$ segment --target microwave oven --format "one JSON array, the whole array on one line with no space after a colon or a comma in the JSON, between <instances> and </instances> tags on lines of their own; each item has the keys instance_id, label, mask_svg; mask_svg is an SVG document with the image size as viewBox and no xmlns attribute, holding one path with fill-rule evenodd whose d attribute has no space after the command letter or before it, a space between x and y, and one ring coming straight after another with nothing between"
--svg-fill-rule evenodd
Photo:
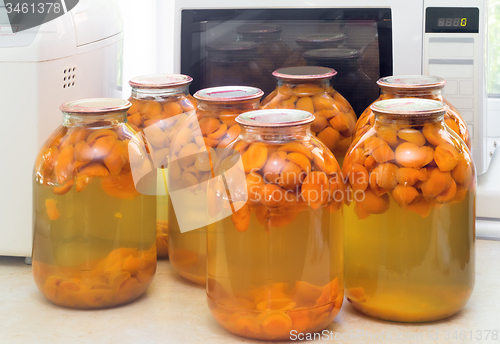
<instances>
[{"instance_id":1,"label":"microwave oven","mask_svg":"<svg viewBox=\"0 0 500 344\"><path fill-rule=\"evenodd\" d=\"M487 129L485 76L486 0L339 0L333 1L323 0L263 1L217 0L209 2L198 0L176 0L159 2L159 12L166 15L159 23L159 50L160 72L189 74L194 79L190 91L194 93L201 88L236 83L260 87L268 94L274 82L269 66L284 67L291 56L299 57L302 64L311 62L299 55L307 57L298 37L329 36L343 36L342 42L329 51L341 51L354 54L357 62L346 67L335 58L319 63L337 70L338 74L332 80L334 87L350 101L358 116L378 95L377 79L384 76L425 74L443 77L448 82L443 91L445 98L458 108L468 125L472 140L474 158L478 175L485 172L491 159L493 139L487 137ZM268 31L274 31L274 39L280 42L281 55L269 49L260 52L249 45L242 47L242 41L253 41L263 47L262 36L257 35L255 39L245 37L245 27L267 26ZM227 65L225 59L232 61L239 58L253 60L254 64L241 64L234 69L217 67ZM239 55L232 51L232 45L241 50Z\"/></svg>"}]
</instances>

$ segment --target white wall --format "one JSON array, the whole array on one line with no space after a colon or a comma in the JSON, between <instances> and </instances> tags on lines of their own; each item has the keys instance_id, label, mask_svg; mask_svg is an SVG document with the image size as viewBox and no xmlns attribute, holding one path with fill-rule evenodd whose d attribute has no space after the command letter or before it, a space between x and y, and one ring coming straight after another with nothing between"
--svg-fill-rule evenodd
<instances>
[{"instance_id":1,"label":"white wall","mask_svg":"<svg viewBox=\"0 0 500 344\"><path fill-rule=\"evenodd\" d=\"M158 1L174 1L172 0L118 0L122 13L124 25L124 55L123 78L123 97L128 98L130 94L130 89L128 82L132 77L145 74L158 73L159 69L158 24L159 19L158 8Z\"/></svg>"}]
</instances>

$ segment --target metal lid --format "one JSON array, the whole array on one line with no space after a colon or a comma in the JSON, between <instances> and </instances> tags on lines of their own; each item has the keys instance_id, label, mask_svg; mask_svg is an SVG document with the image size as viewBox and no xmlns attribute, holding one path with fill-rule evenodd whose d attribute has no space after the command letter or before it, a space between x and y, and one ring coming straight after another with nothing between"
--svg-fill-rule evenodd
<instances>
[{"instance_id":1,"label":"metal lid","mask_svg":"<svg viewBox=\"0 0 500 344\"><path fill-rule=\"evenodd\" d=\"M246 86L221 86L219 87L215 87L203 89L198 91L194 94L194 98L201 101L214 102L238 102L255 99L261 98L263 96L264 92L258 88Z\"/></svg>"},{"instance_id":2,"label":"metal lid","mask_svg":"<svg viewBox=\"0 0 500 344\"><path fill-rule=\"evenodd\" d=\"M88 99L85 99L67 102L60 106L60 110L66 113L75 114L103 114L124 111L128 110L132 105L129 101L121 99L111 98L92 98Z\"/></svg>"},{"instance_id":3,"label":"metal lid","mask_svg":"<svg viewBox=\"0 0 500 344\"><path fill-rule=\"evenodd\" d=\"M206 48L207 51L233 52L250 51L258 48L259 44L254 42L242 41L236 41L234 42L220 42L207 45Z\"/></svg>"},{"instance_id":4,"label":"metal lid","mask_svg":"<svg viewBox=\"0 0 500 344\"><path fill-rule=\"evenodd\" d=\"M275 77L280 79L299 80L324 79L330 78L336 75L338 73L333 69L324 67L310 66L302 66L300 67L291 67L281 68L276 70L272 73Z\"/></svg>"},{"instance_id":5,"label":"metal lid","mask_svg":"<svg viewBox=\"0 0 500 344\"><path fill-rule=\"evenodd\" d=\"M345 60L356 59L360 57L360 51L355 49L343 48L329 48L327 49L316 49L307 51L303 54L304 58L308 59L317 60Z\"/></svg>"},{"instance_id":6,"label":"metal lid","mask_svg":"<svg viewBox=\"0 0 500 344\"><path fill-rule=\"evenodd\" d=\"M382 88L391 88L409 90L418 90L438 88L443 88L447 82L444 79L436 76L420 75L402 75L400 76L391 76L380 78L376 83Z\"/></svg>"},{"instance_id":7,"label":"metal lid","mask_svg":"<svg viewBox=\"0 0 500 344\"><path fill-rule=\"evenodd\" d=\"M267 34L278 33L282 31L283 29L284 28L279 25L271 24L247 24L249 25L245 25L239 26L235 31L239 34L259 34L257 35Z\"/></svg>"},{"instance_id":8,"label":"metal lid","mask_svg":"<svg viewBox=\"0 0 500 344\"><path fill-rule=\"evenodd\" d=\"M245 126L260 127L286 127L302 125L310 123L314 120L314 116L310 113L302 110L288 109L270 109L266 110L258 110L246 112L241 114L234 120L238 123Z\"/></svg>"},{"instance_id":9,"label":"metal lid","mask_svg":"<svg viewBox=\"0 0 500 344\"><path fill-rule=\"evenodd\" d=\"M298 44L311 45L323 45L335 43L336 44L340 44L348 38L345 34L339 33L333 34L317 33L315 34L311 34L298 36L295 40Z\"/></svg>"},{"instance_id":10,"label":"metal lid","mask_svg":"<svg viewBox=\"0 0 500 344\"><path fill-rule=\"evenodd\" d=\"M440 114L444 114L448 109L448 107L445 103L433 100L417 98L395 98L397 99L392 99L377 101L370 106L370 107L373 112L387 114L395 115L403 117L427 116Z\"/></svg>"},{"instance_id":11,"label":"metal lid","mask_svg":"<svg viewBox=\"0 0 500 344\"><path fill-rule=\"evenodd\" d=\"M152 74L148 75L136 76L129 81L129 85L134 88L149 89L155 89L172 88L190 84L194 80L190 76L179 74Z\"/></svg>"}]
</instances>

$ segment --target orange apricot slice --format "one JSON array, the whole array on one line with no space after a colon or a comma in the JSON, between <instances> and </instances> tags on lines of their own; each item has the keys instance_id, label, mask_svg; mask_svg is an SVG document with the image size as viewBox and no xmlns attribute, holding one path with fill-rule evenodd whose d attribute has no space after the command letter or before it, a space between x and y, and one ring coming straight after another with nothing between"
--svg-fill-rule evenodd
<instances>
[{"instance_id":1,"label":"orange apricot slice","mask_svg":"<svg viewBox=\"0 0 500 344\"><path fill-rule=\"evenodd\" d=\"M251 316L246 315L244 316L238 316L234 322L233 327L234 331L239 334L243 336L250 336L252 337L260 334L261 330L260 325L257 320L257 319Z\"/></svg>"},{"instance_id":2,"label":"orange apricot slice","mask_svg":"<svg viewBox=\"0 0 500 344\"><path fill-rule=\"evenodd\" d=\"M254 143L250 145L246 151L242 155L242 160L245 172L250 172L261 168L266 164L268 154L268 150L265 144L258 142L259 143Z\"/></svg>"},{"instance_id":3,"label":"orange apricot slice","mask_svg":"<svg viewBox=\"0 0 500 344\"><path fill-rule=\"evenodd\" d=\"M57 158L54 166L54 170L56 178L58 184L62 185L67 179L72 177L74 158L74 145L68 145L60 152Z\"/></svg>"},{"instance_id":4,"label":"orange apricot slice","mask_svg":"<svg viewBox=\"0 0 500 344\"><path fill-rule=\"evenodd\" d=\"M421 187L422 192L423 196L427 199L433 199L440 194L448 189L451 185L453 181L452 176L451 178L450 172L445 172L441 171L437 168L435 168L429 173L428 180L423 183Z\"/></svg>"},{"instance_id":5,"label":"orange apricot slice","mask_svg":"<svg viewBox=\"0 0 500 344\"><path fill-rule=\"evenodd\" d=\"M328 148L328 149L333 150L336 148L340 141L341 136L340 136L339 132L331 127L328 126L323 130L317 134L318 139L322 141Z\"/></svg>"},{"instance_id":6,"label":"orange apricot slice","mask_svg":"<svg viewBox=\"0 0 500 344\"><path fill-rule=\"evenodd\" d=\"M264 178L269 182L273 183L277 183L280 176L280 174L284 167L286 163L287 153L282 151L278 151L271 154L267 160L263 168Z\"/></svg>"},{"instance_id":7,"label":"orange apricot slice","mask_svg":"<svg viewBox=\"0 0 500 344\"><path fill-rule=\"evenodd\" d=\"M302 170L302 168L293 162L287 161L284 166L281 172L280 176L278 180L278 184L283 188L287 190L293 190L299 187L305 175Z\"/></svg>"},{"instance_id":8,"label":"orange apricot slice","mask_svg":"<svg viewBox=\"0 0 500 344\"><path fill-rule=\"evenodd\" d=\"M127 119L128 121L129 122L137 127L140 127L142 124L142 118L140 113L138 112L132 115L129 115Z\"/></svg>"},{"instance_id":9,"label":"orange apricot slice","mask_svg":"<svg viewBox=\"0 0 500 344\"><path fill-rule=\"evenodd\" d=\"M364 166L359 164L355 164L354 166L353 164L348 174L348 176L350 184L354 191L364 191L368 187L369 181L369 175L367 170Z\"/></svg>"},{"instance_id":10,"label":"orange apricot slice","mask_svg":"<svg viewBox=\"0 0 500 344\"><path fill-rule=\"evenodd\" d=\"M390 190L382 188L379 185L378 187L377 181L378 175L375 173L370 173L369 180L370 189L379 197L385 194Z\"/></svg>"},{"instance_id":11,"label":"orange apricot slice","mask_svg":"<svg viewBox=\"0 0 500 344\"><path fill-rule=\"evenodd\" d=\"M324 117L319 116L315 116L315 118L311 124L311 130L316 133L320 133L321 131L327 127L328 123L327 119Z\"/></svg>"},{"instance_id":12,"label":"orange apricot slice","mask_svg":"<svg viewBox=\"0 0 500 344\"><path fill-rule=\"evenodd\" d=\"M410 204L406 206L407 209L420 215L425 218L429 215L433 205L424 198L425 197L419 196Z\"/></svg>"},{"instance_id":13,"label":"orange apricot slice","mask_svg":"<svg viewBox=\"0 0 500 344\"><path fill-rule=\"evenodd\" d=\"M426 140L423 134L418 130L410 128L403 128L398 131L397 134L398 137L408 142L416 144L418 146L423 146L426 142Z\"/></svg>"},{"instance_id":14,"label":"orange apricot slice","mask_svg":"<svg viewBox=\"0 0 500 344\"><path fill-rule=\"evenodd\" d=\"M368 172L374 171L372 170L375 169L378 164L374 157L372 156L368 156L365 161L364 164L364 165Z\"/></svg>"},{"instance_id":15,"label":"orange apricot slice","mask_svg":"<svg viewBox=\"0 0 500 344\"><path fill-rule=\"evenodd\" d=\"M166 116L171 117L182 114L184 111L182 107L179 103L172 101L164 104L163 105L163 111L168 115Z\"/></svg>"},{"instance_id":16,"label":"orange apricot slice","mask_svg":"<svg viewBox=\"0 0 500 344\"><path fill-rule=\"evenodd\" d=\"M221 122L217 119L213 117L204 117L199 121L199 125L203 136L206 136L213 133L218 130L221 125Z\"/></svg>"},{"instance_id":17,"label":"orange apricot slice","mask_svg":"<svg viewBox=\"0 0 500 344\"><path fill-rule=\"evenodd\" d=\"M334 101L329 95L325 94L320 94L322 95L317 95L312 97L313 106L315 111L327 110L333 108L335 105Z\"/></svg>"},{"instance_id":18,"label":"orange apricot slice","mask_svg":"<svg viewBox=\"0 0 500 344\"><path fill-rule=\"evenodd\" d=\"M363 302L367 301L367 297L366 295L363 287L357 287L355 288L349 288L347 289L348 299L351 298L358 302Z\"/></svg>"},{"instance_id":19,"label":"orange apricot slice","mask_svg":"<svg viewBox=\"0 0 500 344\"><path fill-rule=\"evenodd\" d=\"M57 147L50 147L45 150L42 156L43 168L49 173L51 173L54 168L57 158L59 154L59 151Z\"/></svg>"},{"instance_id":20,"label":"orange apricot slice","mask_svg":"<svg viewBox=\"0 0 500 344\"><path fill-rule=\"evenodd\" d=\"M126 156L126 152L122 142L118 141L113 147L111 151L104 159L104 164L108 169L111 175L118 175L127 161Z\"/></svg>"},{"instance_id":21,"label":"orange apricot slice","mask_svg":"<svg viewBox=\"0 0 500 344\"><path fill-rule=\"evenodd\" d=\"M227 126L226 124L222 124L216 131L212 133L207 135L208 138L218 140L222 138L227 132Z\"/></svg>"},{"instance_id":22,"label":"orange apricot slice","mask_svg":"<svg viewBox=\"0 0 500 344\"><path fill-rule=\"evenodd\" d=\"M103 177L101 185L104 191L109 195L116 198L132 200L139 195L135 187L133 179L131 172L125 173L123 172L116 176L111 176Z\"/></svg>"},{"instance_id":23,"label":"orange apricot slice","mask_svg":"<svg viewBox=\"0 0 500 344\"><path fill-rule=\"evenodd\" d=\"M50 198L45 200L46 211L48 216L51 221L53 221L57 220L60 216L59 210L58 210L56 205L57 201L54 199Z\"/></svg>"},{"instance_id":24,"label":"orange apricot slice","mask_svg":"<svg viewBox=\"0 0 500 344\"><path fill-rule=\"evenodd\" d=\"M327 175L323 172L319 171L313 171L307 175L302 184L301 193L301 197L314 209L318 209L329 197L328 179Z\"/></svg>"},{"instance_id":25,"label":"orange apricot slice","mask_svg":"<svg viewBox=\"0 0 500 344\"><path fill-rule=\"evenodd\" d=\"M390 201L389 196L385 194L379 197L370 189L365 189L364 199L360 203L367 212L371 214L380 214L384 213L388 210L390 205Z\"/></svg>"},{"instance_id":26,"label":"orange apricot slice","mask_svg":"<svg viewBox=\"0 0 500 344\"><path fill-rule=\"evenodd\" d=\"M113 147L117 141L115 140L117 139L112 136L104 136L97 138L92 145L92 149L94 158L97 159L101 159L107 156L111 151Z\"/></svg>"},{"instance_id":27,"label":"orange apricot slice","mask_svg":"<svg viewBox=\"0 0 500 344\"><path fill-rule=\"evenodd\" d=\"M295 109L295 102L299 99L297 96L293 96L288 99L286 99L282 100L279 107L281 108L288 109Z\"/></svg>"},{"instance_id":28,"label":"orange apricot slice","mask_svg":"<svg viewBox=\"0 0 500 344\"><path fill-rule=\"evenodd\" d=\"M238 115L238 113L236 113L228 111L222 111L219 115L219 120L223 123L227 125L228 127L232 127L233 125L237 124L235 120Z\"/></svg>"},{"instance_id":29,"label":"orange apricot slice","mask_svg":"<svg viewBox=\"0 0 500 344\"><path fill-rule=\"evenodd\" d=\"M444 130L439 123L428 123L423 125L422 133L427 140L429 142L433 145L437 146L446 141L443 137L443 135L447 135Z\"/></svg>"},{"instance_id":30,"label":"orange apricot slice","mask_svg":"<svg viewBox=\"0 0 500 344\"><path fill-rule=\"evenodd\" d=\"M466 184L471 180L472 176L472 164L462 156L461 157L460 155L458 164L453 169L451 172L452 177L457 183L462 184Z\"/></svg>"},{"instance_id":31,"label":"orange apricot slice","mask_svg":"<svg viewBox=\"0 0 500 344\"><path fill-rule=\"evenodd\" d=\"M233 124L227 131L227 137L224 139L228 139L230 143L231 142L237 138L240 135L241 131L241 127L237 124Z\"/></svg>"},{"instance_id":32,"label":"orange apricot slice","mask_svg":"<svg viewBox=\"0 0 500 344\"><path fill-rule=\"evenodd\" d=\"M432 161L433 153L434 153L431 147L426 146L422 147L410 142L404 142L396 148L395 153L396 162L400 165L404 167L413 168L420 168Z\"/></svg>"},{"instance_id":33,"label":"orange apricot slice","mask_svg":"<svg viewBox=\"0 0 500 344\"><path fill-rule=\"evenodd\" d=\"M293 295L293 300L297 303L299 307L310 306L314 305L322 293L323 289L321 287L302 281L297 281L295 285L294 291L292 295Z\"/></svg>"},{"instance_id":34,"label":"orange apricot slice","mask_svg":"<svg viewBox=\"0 0 500 344\"><path fill-rule=\"evenodd\" d=\"M292 321L290 317L284 312L270 312L267 314L264 313L262 318L261 325L262 332L270 339L274 339L286 337L289 337L292 326Z\"/></svg>"},{"instance_id":35,"label":"orange apricot slice","mask_svg":"<svg viewBox=\"0 0 500 344\"><path fill-rule=\"evenodd\" d=\"M328 109L317 111L314 114L315 117L322 117L326 119L330 119L341 114L341 110L340 112L336 107L331 108L333 109Z\"/></svg>"},{"instance_id":36,"label":"orange apricot slice","mask_svg":"<svg viewBox=\"0 0 500 344\"><path fill-rule=\"evenodd\" d=\"M419 193L414 187L410 186L397 185L392 192L392 195L395 201L401 206L406 206L414 201L415 199L419 194Z\"/></svg>"},{"instance_id":37,"label":"orange apricot slice","mask_svg":"<svg viewBox=\"0 0 500 344\"><path fill-rule=\"evenodd\" d=\"M398 183L404 186L411 186L415 185L418 181L425 181L427 178L427 173L425 169L403 168L399 168L396 174L396 178Z\"/></svg>"},{"instance_id":38,"label":"orange apricot slice","mask_svg":"<svg viewBox=\"0 0 500 344\"><path fill-rule=\"evenodd\" d=\"M452 201L453 203L457 203L463 201L465 198L467 194L468 190L467 188L459 185L457 185L455 196L453 200Z\"/></svg>"},{"instance_id":39,"label":"orange apricot slice","mask_svg":"<svg viewBox=\"0 0 500 344\"><path fill-rule=\"evenodd\" d=\"M139 100L135 99L131 97L127 100L130 101L132 105L131 106L128 110L128 113L135 113L139 111L139 108L142 102Z\"/></svg>"},{"instance_id":40,"label":"orange apricot slice","mask_svg":"<svg viewBox=\"0 0 500 344\"><path fill-rule=\"evenodd\" d=\"M75 146L75 159L79 161L86 162L87 162L91 161L94 157L93 151L91 147L84 141L79 141Z\"/></svg>"},{"instance_id":41,"label":"orange apricot slice","mask_svg":"<svg viewBox=\"0 0 500 344\"><path fill-rule=\"evenodd\" d=\"M76 178L76 191L79 192L83 191L92 180L93 178L87 175L81 173L80 172Z\"/></svg>"},{"instance_id":42,"label":"orange apricot slice","mask_svg":"<svg viewBox=\"0 0 500 344\"><path fill-rule=\"evenodd\" d=\"M278 148L278 151L293 152L295 152L300 153L304 155L310 160L312 159L312 153L303 145L297 142L291 142L293 143L288 143Z\"/></svg>"},{"instance_id":43,"label":"orange apricot slice","mask_svg":"<svg viewBox=\"0 0 500 344\"><path fill-rule=\"evenodd\" d=\"M311 97L306 96L298 99L296 103L296 109L297 109L309 112L310 113L314 113L314 106Z\"/></svg>"},{"instance_id":44,"label":"orange apricot slice","mask_svg":"<svg viewBox=\"0 0 500 344\"><path fill-rule=\"evenodd\" d=\"M97 162L93 162L83 167L79 172L79 174L81 174L89 176L104 177L109 175L109 170L101 164Z\"/></svg>"},{"instance_id":45,"label":"orange apricot slice","mask_svg":"<svg viewBox=\"0 0 500 344\"><path fill-rule=\"evenodd\" d=\"M290 161L300 166L303 172L304 171L307 175L311 170L311 165L310 161L307 157L300 153L293 152L288 154L286 158Z\"/></svg>"},{"instance_id":46,"label":"orange apricot slice","mask_svg":"<svg viewBox=\"0 0 500 344\"><path fill-rule=\"evenodd\" d=\"M246 177L247 189L248 199L251 201L260 201L260 191L261 187L265 185L265 181L261 175L255 172L249 172Z\"/></svg>"},{"instance_id":47,"label":"orange apricot slice","mask_svg":"<svg viewBox=\"0 0 500 344\"><path fill-rule=\"evenodd\" d=\"M286 204L287 200L285 196L285 191L280 186L273 184L266 184L260 188L260 195L261 203L269 207L277 207L282 206Z\"/></svg>"},{"instance_id":48,"label":"orange apricot slice","mask_svg":"<svg viewBox=\"0 0 500 344\"><path fill-rule=\"evenodd\" d=\"M351 129L353 129L354 125L353 123L353 119L349 116L343 113L341 113L336 116L330 119L330 125L335 129L340 132L345 131Z\"/></svg>"},{"instance_id":49,"label":"orange apricot slice","mask_svg":"<svg viewBox=\"0 0 500 344\"><path fill-rule=\"evenodd\" d=\"M381 188L389 190L393 189L398 184L397 181L396 176L398 169L399 169L397 165L390 163L383 163L373 170L371 174L376 176L376 184Z\"/></svg>"},{"instance_id":50,"label":"orange apricot slice","mask_svg":"<svg viewBox=\"0 0 500 344\"><path fill-rule=\"evenodd\" d=\"M111 136L115 138L115 139L119 137L118 136L117 133L109 129L99 129L95 131L94 131L87 137L86 141L88 145L92 146L97 139L101 137L107 136Z\"/></svg>"},{"instance_id":51,"label":"orange apricot slice","mask_svg":"<svg viewBox=\"0 0 500 344\"><path fill-rule=\"evenodd\" d=\"M68 179L63 185L59 186L54 186L53 189L53 193L57 195L63 195L70 191L74 183L74 180L72 179Z\"/></svg>"},{"instance_id":52,"label":"orange apricot slice","mask_svg":"<svg viewBox=\"0 0 500 344\"><path fill-rule=\"evenodd\" d=\"M457 186L455 181L453 179L452 182L449 188L441 193L435 197L435 202L442 204L451 202L455 198L457 190Z\"/></svg>"},{"instance_id":53,"label":"orange apricot slice","mask_svg":"<svg viewBox=\"0 0 500 344\"><path fill-rule=\"evenodd\" d=\"M393 150L391 149L389 145L385 144L379 146L373 151L372 155L375 160L379 163L383 163L394 159L395 158L395 154Z\"/></svg>"},{"instance_id":54,"label":"orange apricot slice","mask_svg":"<svg viewBox=\"0 0 500 344\"><path fill-rule=\"evenodd\" d=\"M387 145L387 143L383 140L377 137L371 136L370 136L363 142L364 148L364 154L367 155L371 155L375 149L382 145Z\"/></svg>"},{"instance_id":55,"label":"orange apricot slice","mask_svg":"<svg viewBox=\"0 0 500 344\"><path fill-rule=\"evenodd\" d=\"M363 148L355 148L349 152L344 161L343 169L346 175L348 173L348 169L350 169L350 166L356 163L363 165L364 165L367 158L366 157Z\"/></svg>"},{"instance_id":56,"label":"orange apricot slice","mask_svg":"<svg viewBox=\"0 0 500 344\"><path fill-rule=\"evenodd\" d=\"M395 147L399 144L398 135L396 131L392 128L387 126L380 126L377 130L377 137L378 137L388 143L391 147Z\"/></svg>"},{"instance_id":57,"label":"orange apricot slice","mask_svg":"<svg viewBox=\"0 0 500 344\"><path fill-rule=\"evenodd\" d=\"M143 103L140 107L139 111L145 118L150 119L159 116L163 110L163 109L160 103L156 101L150 100L143 102Z\"/></svg>"},{"instance_id":58,"label":"orange apricot slice","mask_svg":"<svg viewBox=\"0 0 500 344\"><path fill-rule=\"evenodd\" d=\"M434 155L434 160L441 171L452 171L459 162L459 152L455 147L448 143L442 143L435 148Z\"/></svg>"},{"instance_id":59,"label":"orange apricot slice","mask_svg":"<svg viewBox=\"0 0 500 344\"><path fill-rule=\"evenodd\" d=\"M313 84L299 84L292 88L292 92L299 97L313 96L324 92L324 91L323 87Z\"/></svg>"},{"instance_id":60,"label":"orange apricot slice","mask_svg":"<svg viewBox=\"0 0 500 344\"><path fill-rule=\"evenodd\" d=\"M250 222L251 212L249 207L248 204L244 204L241 208L239 208L236 212L232 214L231 219L232 222L238 232L243 232L247 230L249 226Z\"/></svg>"}]
</instances>

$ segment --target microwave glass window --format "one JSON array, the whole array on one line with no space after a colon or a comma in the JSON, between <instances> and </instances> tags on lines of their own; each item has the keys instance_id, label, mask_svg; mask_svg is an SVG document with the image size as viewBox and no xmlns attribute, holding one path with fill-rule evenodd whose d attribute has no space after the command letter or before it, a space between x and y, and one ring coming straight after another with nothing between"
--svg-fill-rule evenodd
<instances>
[{"instance_id":1,"label":"microwave glass window","mask_svg":"<svg viewBox=\"0 0 500 344\"><path fill-rule=\"evenodd\" d=\"M183 10L181 29L181 73L192 76L193 80L190 90L194 92L207 87L238 85L258 87L268 94L274 90L276 81L272 75L273 71L280 68L308 65L334 68L338 73L336 77L338 82L334 87L349 101L358 115L378 97L379 92L376 82L379 78L393 74L391 10L387 8L383 9L337 9L237 9Z\"/></svg>"}]
</instances>

